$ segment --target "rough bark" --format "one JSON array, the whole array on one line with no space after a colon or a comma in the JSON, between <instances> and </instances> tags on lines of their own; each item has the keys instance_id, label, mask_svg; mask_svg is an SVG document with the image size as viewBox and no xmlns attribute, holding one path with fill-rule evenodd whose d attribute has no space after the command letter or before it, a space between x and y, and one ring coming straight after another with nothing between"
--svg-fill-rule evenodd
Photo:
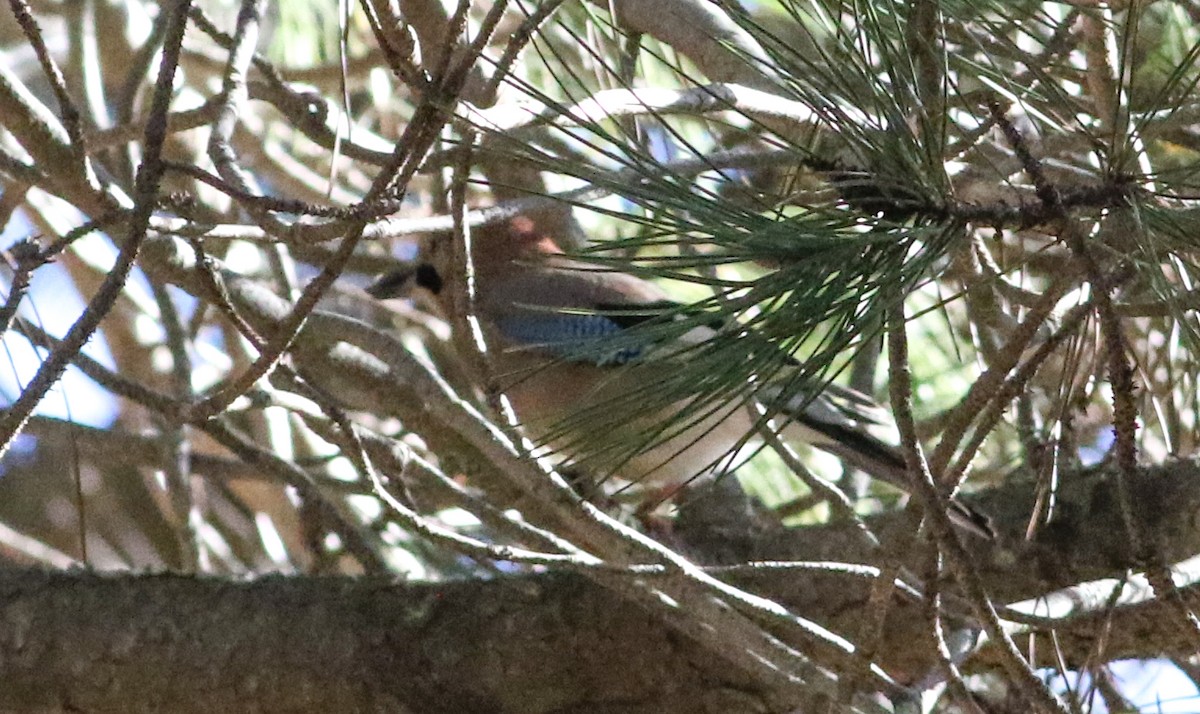
<instances>
[{"instance_id":1,"label":"rough bark","mask_svg":"<svg viewBox=\"0 0 1200 714\"><path fill-rule=\"evenodd\" d=\"M147 711L681 712L768 711L754 683L700 656L691 643L643 611L580 577L550 573L441 584L407 584L378 579L268 577L245 583L177 576L6 570L0 578L0 710ZM1064 478L1061 520L1028 543L1014 536L1023 532L1033 490L1017 481L980 499L979 506L995 515L1002 536L998 543L972 542L976 560L996 601L1010 602L1136 567L1121 528L1111 480L1099 470ZM1083 614L1058 624L1058 645L1067 663L1095 656L1099 628L1107 626L1105 657L1161 656L1188 652L1173 613L1163 604L1126 605L1104 614ZM1132 488L1139 522L1167 562L1176 562L1200 551L1200 530L1193 521L1200 498L1200 476L1195 462L1181 462L1147 470ZM871 581L832 573L765 571L732 577L741 585L774 598L850 637ZM713 560L796 559L870 563L843 529L834 526L742 535L726 533ZM884 666L901 677L915 677L929 667L921 608L899 600L893 609L881 652ZM886 539L892 518L873 522ZM694 536L690 548L709 550L712 544ZM1184 601L1193 605L1200 597L1185 588ZM925 545L917 544L910 556L918 563ZM984 649L974 663L985 668L989 657Z\"/></svg>"},{"instance_id":2,"label":"rough bark","mask_svg":"<svg viewBox=\"0 0 1200 714\"><path fill-rule=\"evenodd\" d=\"M555 575L440 584L406 584L377 579L271 577L240 583L167 575L129 576L8 571L0 575L3 608L0 630L0 710L143 711L436 712L757 711L752 684L695 659L689 644L636 608L580 578Z\"/></svg>"}]
</instances>

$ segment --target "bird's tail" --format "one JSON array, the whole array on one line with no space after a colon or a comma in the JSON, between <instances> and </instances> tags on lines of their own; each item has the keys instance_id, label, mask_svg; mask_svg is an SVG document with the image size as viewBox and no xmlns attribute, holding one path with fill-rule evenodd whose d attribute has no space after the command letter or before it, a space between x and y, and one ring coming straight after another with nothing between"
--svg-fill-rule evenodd
<instances>
[{"instance_id":1,"label":"bird's tail","mask_svg":"<svg viewBox=\"0 0 1200 714\"><path fill-rule=\"evenodd\" d=\"M790 420L785 435L790 432L804 442L839 457L842 461L906 492L912 492L907 466L900 448L883 441L869 432L868 426L886 423L886 412L861 392L836 385L829 385L815 396L806 393L789 395L784 401L780 394L766 387L759 396ZM989 517L953 498L949 504L948 516L958 528L992 540L995 536Z\"/></svg>"}]
</instances>

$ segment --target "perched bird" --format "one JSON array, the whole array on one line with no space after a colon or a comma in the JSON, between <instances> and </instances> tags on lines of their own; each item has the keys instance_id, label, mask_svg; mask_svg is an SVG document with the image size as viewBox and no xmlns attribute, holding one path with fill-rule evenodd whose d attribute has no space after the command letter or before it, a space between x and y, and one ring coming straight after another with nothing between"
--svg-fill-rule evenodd
<instances>
[{"instance_id":1,"label":"perched bird","mask_svg":"<svg viewBox=\"0 0 1200 714\"><path fill-rule=\"evenodd\" d=\"M688 381L680 366L697 354L694 348L719 335L726 325L689 314L687 307L671 300L657 285L633 275L566 256L555 241L539 231L530 218L518 217L506 223L476 229L472 248L475 288L474 310L484 330L495 376L521 422L535 440L561 454L573 469L599 479L614 477L670 490L729 469L739 448L752 437L762 414L751 407L756 399L788 424L787 432L877 478L907 491L907 467L898 449L873 436L865 427L880 422L880 410L865 394L832 384L818 394L797 393L778 379L731 393L703 394L702 386ZM406 272L384 276L367 290L380 300L423 288L448 310L446 278L436 265L424 261ZM965 530L991 537L986 518L953 501L950 517ZM748 338L748 330L738 328L736 339ZM776 362L786 364L791 358L776 353Z\"/></svg>"}]
</instances>

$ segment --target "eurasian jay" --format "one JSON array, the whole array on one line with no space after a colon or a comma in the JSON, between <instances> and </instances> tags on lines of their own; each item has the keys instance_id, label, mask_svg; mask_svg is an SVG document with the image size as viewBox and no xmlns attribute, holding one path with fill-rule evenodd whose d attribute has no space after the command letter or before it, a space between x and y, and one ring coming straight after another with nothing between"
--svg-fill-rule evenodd
<instances>
[{"instance_id":1,"label":"eurasian jay","mask_svg":"<svg viewBox=\"0 0 1200 714\"><path fill-rule=\"evenodd\" d=\"M778 401L784 391L770 382L705 400L696 396L698 389L679 380L680 360L690 359L690 348L716 335L723 326L696 319L655 284L635 276L571 258L527 217L519 218L473 231L474 311L484 330L493 373L523 426L537 442L558 452L572 468L598 480L610 477L657 486L668 492L729 469L739 448L753 437L762 413L753 410L751 398L764 402ZM795 437L905 491L908 471L899 451L866 431L867 424L879 423L878 408L865 394L831 384L818 395L792 394L787 403L770 405ZM429 292L444 311L449 305L443 270L426 261L405 272L382 277L367 292L380 299L408 294L414 286ZM953 501L950 515L963 529L990 537L986 518ZM699 414L681 425L675 414Z\"/></svg>"}]
</instances>

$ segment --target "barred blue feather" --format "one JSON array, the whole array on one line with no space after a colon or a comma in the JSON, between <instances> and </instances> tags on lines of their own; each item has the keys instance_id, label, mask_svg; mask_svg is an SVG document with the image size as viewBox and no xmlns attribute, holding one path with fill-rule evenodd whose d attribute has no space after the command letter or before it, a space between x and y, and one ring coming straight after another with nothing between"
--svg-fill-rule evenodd
<instances>
[{"instance_id":1,"label":"barred blue feather","mask_svg":"<svg viewBox=\"0 0 1200 714\"><path fill-rule=\"evenodd\" d=\"M605 339L620 336L626 329L616 321L604 315L591 313L536 312L528 311L496 318L493 322L505 338L516 344L537 348L563 359L593 363L599 366L626 364L643 356L645 347L626 345L614 348L610 341L606 346Z\"/></svg>"}]
</instances>

